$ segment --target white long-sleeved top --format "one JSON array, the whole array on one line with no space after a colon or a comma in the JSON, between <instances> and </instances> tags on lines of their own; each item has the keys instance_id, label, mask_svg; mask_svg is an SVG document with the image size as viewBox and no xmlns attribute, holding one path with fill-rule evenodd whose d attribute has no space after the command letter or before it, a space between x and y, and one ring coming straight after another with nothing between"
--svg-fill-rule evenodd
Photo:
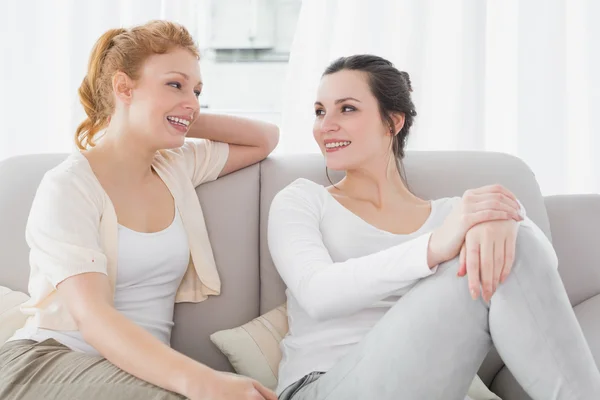
<instances>
[{"instance_id":1,"label":"white long-sleeved top","mask_svg":"<svg viewBox=\"0 0 600 400\"><path fill-rule=\"evenodd\" d=\"M298 179L277 194L270 207L268 227L268 244L273 261L286 286L289 332L281 343L282 356L277 393L312 371L327 371L362 339L398 299L407 292L421 279L435 273L437 267L430 269L427 263L428 242L432 231L442 223L460 198L443 198L431 201L431 213L422 226L412 234L394 234L374 227L340 204L324 187L306 179ZM521 223L535 228L540 236L547 241L543 233L529 219Z\"/></svg>"}]
</instances>

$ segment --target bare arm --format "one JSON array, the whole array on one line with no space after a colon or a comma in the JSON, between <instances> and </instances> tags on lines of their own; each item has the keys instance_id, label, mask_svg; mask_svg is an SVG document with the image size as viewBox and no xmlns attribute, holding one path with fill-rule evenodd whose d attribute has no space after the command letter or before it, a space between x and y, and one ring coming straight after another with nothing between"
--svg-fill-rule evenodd
<instances>
[{"instance_id":1,"label":"bare arm","mask_svg":"<svg viewBox=\"0 0 600 400\"><path fill-rule=\"evenodd\" d=\"M267 157L277 146L279 139L279 128L271 123L239 117L226 115L208 114L202 113L191 126L187 136L194 138L202 138L230 144L229 156L225 166L219 176L225 175L261 161Z\"/></svg>"},{"instance_id":2,"label":"bare arm","mask_svg":"<svg viewBox=\"0 0 600 400\"><path fill-rule=\"evenodd\" d=\"M121 369L143 380L168 390L187 396L192 390L191 385L195 382L207 382L214 374L213 370L172 349L126 318L111 305L109 280L106 275L99 273L85 273L68 278L57 286L58 294L62 297L85 340L109 361Z\"/></svg>"}]
</instances>

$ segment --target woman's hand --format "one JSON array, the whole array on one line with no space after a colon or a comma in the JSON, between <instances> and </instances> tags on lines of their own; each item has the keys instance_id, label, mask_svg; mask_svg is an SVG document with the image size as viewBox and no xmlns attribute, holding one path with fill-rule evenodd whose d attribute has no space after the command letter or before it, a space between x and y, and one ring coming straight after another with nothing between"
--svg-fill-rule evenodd
<instances>
[{"instance_id":1,"label":"woman's hand","mask_svg":"<svg viewBox=\"0 0 600 400\"><path fill-rule=\"evenodd\" d=\"M191 400L277 400L277 396L271 390L266 388L258 382L247 377L225 372L214 371L214 374L208 379L199 379L195 381L191 392L185 395Z\"/></svg>"},{"instance_id":2,"label":"woman's hand","mask_svg":"<svg viewBox=\"0 0 600 400\"><path fill-rule=\"evenodd\" d=\"M514 221L490 221L471 228L467 233L464 244L460 252L460 264L458 276L468 275L470 293L474 300L479 296L481 286L483 299L489 303L499 284L504 282L512 268L514 260L518 227L518 223Z\"/></svg>"},{"instance_id":3,"label":"woman's hand","mask_svg":"<svg viewBox=\"0 0 600 400\"><path fill-rule=\"evenodd\" d=\"M432 233L429 244L428 253L428 265L432 267L458 256L468 231L475 226L482 223L492 221L504 221L508 220L521 221L520 205L513 194L508 190L500 185L492 185L466 191L459 202L445 220L443 224Z\"/></svg>"}]
</instances>

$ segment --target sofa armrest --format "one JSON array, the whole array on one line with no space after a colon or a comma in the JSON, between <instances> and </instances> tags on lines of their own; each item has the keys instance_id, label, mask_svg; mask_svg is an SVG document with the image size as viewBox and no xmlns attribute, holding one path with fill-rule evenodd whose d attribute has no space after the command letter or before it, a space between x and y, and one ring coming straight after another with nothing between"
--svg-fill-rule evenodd
<instances>
[{"instance_id":1,"label":"sofa armrest","mask_svg":"<svg viewBox=\"0 0 600 400\"><path fill-rule=\"evenodd\" d=\"M559 271L572 305L574 306L600 293L600 195L594 194L584 195L559 195L545 197L545 203L550 223L553 244L559 260Z\"/></svg>"}]
</instances>

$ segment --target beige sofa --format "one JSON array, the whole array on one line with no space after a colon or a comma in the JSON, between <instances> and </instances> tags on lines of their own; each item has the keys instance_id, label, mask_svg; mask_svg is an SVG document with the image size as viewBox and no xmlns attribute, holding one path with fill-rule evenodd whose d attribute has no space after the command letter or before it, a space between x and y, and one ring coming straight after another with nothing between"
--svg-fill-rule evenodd
<instances>
[{"instance_id":1,"label":"beige sofa","mask_svg":"<svg viewBox=\"0 0 600 400\"><path fill-rule=\"evenodd\" d=\"M175 325L172 342L174 348L217 369L232 370L230 363L209 339L211 333L241 325L285 302L284 287L270 259L266 241L266 223L270 202L276 192L298 177L304 177L327 185L323 161L321 155L300 155L296 156L273 156L263 162L198 188L198 195L203 206L206 222L223 284L221 295L199 304L178 304L175 313ZM519 159L503 154L475 152L409 152L405 161L410 188L417 194L425 198L459 195L466 189L492 183L503 184L515 193L525 206L528 214L552 240L560 261L560 271L571 301L598 363L600 356L600 195L557 196L543 197L531 170ZM29 209L37 186L44 173L64 159L65 154L20 156L0 162L0 285L15 290L27 292L28 249L24 239L24 229ZM504 400L528 399L496 353L492 351L481 368L479 375L486 384ZM334 179L341 177L333 173Z\"/></svg>"}]
</instances>

